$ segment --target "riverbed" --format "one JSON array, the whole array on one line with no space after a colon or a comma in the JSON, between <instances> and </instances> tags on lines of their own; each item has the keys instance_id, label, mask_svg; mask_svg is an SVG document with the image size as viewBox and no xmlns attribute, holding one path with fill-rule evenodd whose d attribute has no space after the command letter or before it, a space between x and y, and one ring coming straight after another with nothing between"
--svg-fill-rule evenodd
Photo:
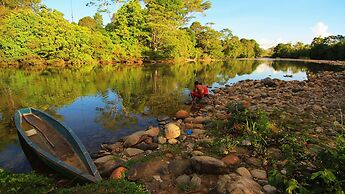
<instances>
[{"instance_id":1,"label":"riverbed","mask_svg":"<svg viewBox=\"0 0 345 194\"><path fill-rule=\"evenodd\" d=\"M308 80L308 75L323 71L336 71L343 67L321 64L301 62L262 60L236 60L223 62L215 62L208 64L197 64L193 63L168 65L164 64L147 64L138 67L110 66L99 68L91 66L80 69L48 69L39 71L12 69L1 69L0 78L0 167L13 172L30 172L31 168L24 155L19 144L13 122L14 111L23 107L33 107L47 112L74 130L89 152L98 151L100 143L109 142L114 142L122 137L152 125L157 125L156 117L164 115L173 116L175 112L181 109L190 109L183 103L189 100L189 93L195 80L201 81L212 89L236 83L242 80L251 79L259 80L268 77L284 80Z\"/></svg>"}]
</instances>

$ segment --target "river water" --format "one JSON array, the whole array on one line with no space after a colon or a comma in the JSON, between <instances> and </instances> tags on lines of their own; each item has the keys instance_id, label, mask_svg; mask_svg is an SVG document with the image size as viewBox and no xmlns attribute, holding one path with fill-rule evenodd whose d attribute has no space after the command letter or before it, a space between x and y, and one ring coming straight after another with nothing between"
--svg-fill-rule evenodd
<instances>
[{"instance_id":1,"label":"river water","mask_svg":"<svg viewBox=\"0 0 345 194\"><path fill-rule=\"evenodd\" d=\"M0 74L0 167L13 172L28 172L32 170L19 144L13 121L13 115L18 108L31 107L45 111L56 118L75 131L89 152L97 151L102 142L113 142L135 131L144 129L151 125L157 125L156 117L163 115L172 116L180 109L190 109L183 103L189 100L189 93L196 79L213 88L222 87L233 84L241 80L252 79L258 80L268 77L286 80L307 80L307 75L322 71L337 71L340 67L318 64L298 62L263 60L258 61L248 60L235 61L215 62L208 64L197 64L193 63L168 65L164 64L149 64L138 67L118 67L108 66L101 68L97 68L90 66L77 70L69 69L49 69L41 71L10 69L1 69ZM286 75L293 75L287 78Z\"/></svg>"}]
</instances>

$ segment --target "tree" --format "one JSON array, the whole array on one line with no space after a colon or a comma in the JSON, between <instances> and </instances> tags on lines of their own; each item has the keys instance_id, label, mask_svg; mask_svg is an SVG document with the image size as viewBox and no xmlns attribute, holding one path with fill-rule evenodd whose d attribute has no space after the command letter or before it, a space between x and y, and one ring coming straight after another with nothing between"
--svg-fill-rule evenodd
<instances>
[{"instance_id":1,"label":"tree","mask_svg":"<svg viewBox=\"0 0 345 194\"><path fill-rule=\"evenodd\" d=\"M103 27L103 17L98 11L94 16L93 18L96 22L98 27L101 28Z\"/></svg>"},{"instance_id":2,"label":"tree","mask_svg":"<svg viewBox=\"0 0 345 194\"><path fill-rule=\"evenodd\" d=\"M0 5L11 9L18 8L27 7L31 7L33 8L41 2L41 0L0 0Z\"/></svg>"},{"instance_id":3,"label":"tree","mask_svg":"<svg viewBox=\"0 0 345 194\"><path fill-rule=\"evenodd\" d=\"M89 16L86 16L79 20L78 25L81 26L87 27L93 30L96 30L97 29L97 25L98 25L96 20L93 18Z\"/></svg>"}]
</instances>

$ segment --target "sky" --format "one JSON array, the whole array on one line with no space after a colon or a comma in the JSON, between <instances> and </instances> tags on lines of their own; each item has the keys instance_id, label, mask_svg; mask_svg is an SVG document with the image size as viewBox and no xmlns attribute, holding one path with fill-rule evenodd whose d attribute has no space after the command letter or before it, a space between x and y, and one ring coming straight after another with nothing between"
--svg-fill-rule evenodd
<instances>
[{"instance_id":1,"label":"sky","mask_svg":"<svg viewBox=\"0 0 345 194\"><path fill-rule=\"evenodd\" d=\"M233 34L242 38L254 39L265 49L276 45L279 43L295 43L299 41L305 43L310 43L315 36L345 35L345 0L211 0L212 7L203 14L194 14L195 18L193 20L199 21L203 24L213 22L212 27L218 30L228 28L232 30ZM59 10L60 12L64 13L66 19L72 21L72 9L73 11L73 21L77 22L82 17L95 15L97 7L86 7L87 0L66 0L62 1L52 0L42 0L47 7ZM108 15L104 15L105 22L109 22L110 20Z\"/></svg>"}]
</instances>

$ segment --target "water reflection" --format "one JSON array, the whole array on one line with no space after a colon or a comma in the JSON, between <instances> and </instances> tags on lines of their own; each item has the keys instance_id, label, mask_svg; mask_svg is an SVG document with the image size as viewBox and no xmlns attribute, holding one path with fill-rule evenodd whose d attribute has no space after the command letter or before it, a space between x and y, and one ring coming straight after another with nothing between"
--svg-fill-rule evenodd
<instances>
[{"instance_id":1,"label":"water reflection","mask_svg":"<svg viewBox=\"0 0 345 194\"><path fill-rule=\"evenodd\" d=\"M188 99L189 89L193 87L194 80L198 80L212 87L220 87L226 84L232 84L244 79L262 79L268 77L289 80L302 80L307 79L307 74L325 70L334 70L335 67L298 62L276 61L237 61L217 62L206 64L193 63L169 65L147 65L140 67L108 67L92 69L88 68L76 70L68 69L49 69L41 72L10 69L2 69L0 73L0 118L0 167L12 170L17 169L24 171L29 169L19 146L16 142L16 134L13 124L13 115L15 110L24 107L34 107L45 111L61 121L74 130L89 151L95 151L102 142L114 141L132 132L143 129L151 125L156 125L156 117L160 115L172 115L181 108L187 109L183 102ZM284 77L287 73L293 77Z\"/></svg>"}]
</instances>

